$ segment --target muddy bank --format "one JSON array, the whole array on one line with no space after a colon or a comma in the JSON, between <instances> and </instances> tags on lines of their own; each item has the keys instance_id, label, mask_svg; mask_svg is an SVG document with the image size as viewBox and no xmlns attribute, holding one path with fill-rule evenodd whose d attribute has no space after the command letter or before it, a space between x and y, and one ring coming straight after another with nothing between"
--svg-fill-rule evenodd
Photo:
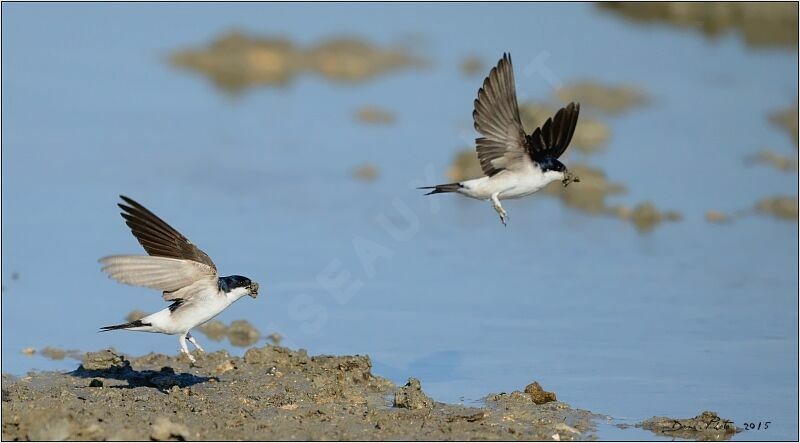
<instances>
[{"instance_id":1,"label":"muddy bank","mask_svg":"<svg viewBox=\"0 0 800 443\"><path fill-rule=\"evenodd\" d=\"M174 66L202 73L223 91L235 93L250 87L263 86L282 86L288 84L296 76L303 73L315 73L335 82L355 83L367 80L388 72L426 65L425 61L400 47L380 48L367 41L353 37L341 37L328 39L308 48L299 47L285 38L253 36L239 31L231 31L221 36L203 48L179 50L173 53L169 60Z\"/></svg>"},{"instance_id":2,"label":"muddy bank","mask_svg":"<svg viewBox=\"0 0 800 443\"><path fill-rule=\"evenodd\" d=\"M741 33L746 43L752 46L774 46L790 48L797 48L798 11L796 3L764 2L700 2L696 3L676 2L654 3L646 2L609 2L597 4L599 8L613 12L631 21L647 23L664 23L683 28L692 28L711 38L716 38L731 30L735 30Z\"/></svg>"},{"instance_id":3,"label":"muddy bank","mask_svg":"<svg viewBox=\"0 0 800 443\"><path fill-rule=\"evenodd\" d=\"M229 356L225 351L198 355L197 365L192 365L184 358L153 354L131 359L110 350L87 354L78 370L65 374L55 372L33 373L21 378L3 376L2 403L2 436L4 440L52 439L209 440L225 439L336 440L463 439L575 440L593 438L593 414L556 401L555 395L532 383L525 391L490 395L484 407L468 407L439 403L427 396L415 378L402 387L371 373L371 360L365 356L308 356L305 352L269 345L249 349L242 358Z\"/></svg>"},{"instance_id":4,"label":"muddy bank","mask_svg":"<svg viewBox=\"0 0 800 443\"><path fill-rule=\"evenodd\" d=\"M730 420L722 419L715 412L705 411L693 418L681 419L677 419L665 417L653 417L644 421L636 426L653 432L657 434L674 438L692 439L706 441L717 441L728 440L736 433L741 431Z\"/></svg>"}]
</instances>

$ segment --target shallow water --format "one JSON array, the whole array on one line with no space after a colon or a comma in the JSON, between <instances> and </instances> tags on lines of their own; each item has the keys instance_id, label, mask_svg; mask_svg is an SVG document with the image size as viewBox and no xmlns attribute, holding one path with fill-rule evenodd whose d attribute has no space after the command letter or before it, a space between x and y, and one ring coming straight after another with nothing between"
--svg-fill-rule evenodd
<instances>
[{"instance_id":1,"label":"shallow water","mask_svg":"<svg viewBox=\"0 0 800 443\"><path fill-rule=\"evenodd\" d=\"M126 333L96 334L98 326L119 322L131 309L156 310L164 306L155 292L113 284L100 272L96 259L107 254L141 252L114 207L120 192L149 206L212 256L223 274L245 274L262 283L258 300L243 299L219 316L221 320L247 319L264 333L281 332L287 345L319 353L370 354L377 373L401 382L414 375L437 401L472 403L489 393L519 389L535 379L565 402L630 423L655 415L691 417L708 408L737 423L772 421L768 430L738 434L741 439L797 439L797 223L749 215L725 226L708 224L702 216L709 208L729 212L751 207L760 197L797 193L797 175L745 164L744 158L765 147L796 156L791 139L768 122L767 113L793 104L798 67L792 51L749 49L735 33L710 41L688 31L630 24L585 4L445 5L292 5L8 4L3 6L3 247L2 372L73 368L76 363L22 356L25 346L93 350L111 346L132 354L176 351L175 337ZM464 56L478 54L490 65L505 51L513 53L520 99L552 99L553 85L540 74L523 72L538 56L561 83L584 78L638 86L653 96L651 105L618 117L603 117L613 130L609 147L599 155L567 157L599 166L630 190L612 201L631 205L647 199L685 216L643 235L617 219L586 216L545 195L506 203L511 223L504 229L489 204L449 196L423 197L413 187L440 181L455 151L469 142L473 98L482 78L462 75L457 65ZM300 76L286 88L255 88L236 98L222 94L201 76L171 68L165 60L171 50L200 46L234 26L258 33L284 35L303 45L349 31L381 45L404 41L433 62L430 69L403 71L355 85L337 85L313 75ZM392 126L363 126L352 113L365 103L391 109L398 117ZM349 170L365 161L377 165L381 175L375 183L354 182ZM637 438L641 433L602 426L600 438ZM344 285L320 284L331 273L347 272ZM201 340L211 350L230 345Z\"/></svg>"}]
</instances>

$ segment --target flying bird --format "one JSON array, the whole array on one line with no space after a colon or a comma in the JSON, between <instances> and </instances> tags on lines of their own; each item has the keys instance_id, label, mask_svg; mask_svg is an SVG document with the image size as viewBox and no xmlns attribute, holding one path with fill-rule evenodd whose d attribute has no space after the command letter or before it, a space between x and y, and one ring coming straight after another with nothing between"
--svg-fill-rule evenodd
<instances>
[{"instance_id":1,"label":"flying bird","mask_svg":"<svg viewBox=\"0 0 800 443\"><path fill-rule=\"evenodd\" d=\"M514 78L510 54L505 54L485 79L474 103L473 119L475 128L482 137L476 138L476 150L484 176L480 178L459 182L419 188L433 190L424 195L455 192L475 199L491 201L504 226L509 216L502 206L500 200L524 197L535 193L553 181L561 180L565 187L571 182L579 182L580 178L571 173L558 159L568 147L575 130L580 109L579 103L569 103L529 135L525 131L521 122L516 95Z\"/></svg>"},{"instance_id":2,"label":"flying bird","mask_svg":"<svg viewBox=\"0 0 800 443\"><path fill-rule=\"evenodd\" d=\"M149 255L117 255L104 257L99 260L103 265L102 269L111 278L121 283L155 289L162 291L164 300L172 303L167 308L134 321L122 324L102 327L101 331L122 329L126 330L179 335L180 351L194 363L195 359L187 348L186 339L199 351L203 350L189 330L210 320L240 298L246 295L257 298L259 284L245 277L237 275L219 277L216 267L211 258L180 233L139 203L125 196L119 196L126 204L117 204L122 210L122 216L138 241Z\"/></svg>"}]
</instances>

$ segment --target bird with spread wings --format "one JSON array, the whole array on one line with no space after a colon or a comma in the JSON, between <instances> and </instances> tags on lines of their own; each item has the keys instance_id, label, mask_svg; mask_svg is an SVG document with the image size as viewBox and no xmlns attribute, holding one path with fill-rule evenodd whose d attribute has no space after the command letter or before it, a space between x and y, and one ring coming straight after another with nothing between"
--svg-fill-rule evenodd
<instances>
[{"instance_id":1,"label":"bird with spread wings","mask_svg":"<svg viewBox=\"0 0 800 443\"><path fill-rule=\"evenodd\" d=\"M499 200L524 197L535 193L553 181L561 180L565 186L581 180L569 171L558 159L568 147L575 130L580 110L579 103L570 103L559 110L541 126L528 135L522 125L518 108L512 62L509 54L505 54L485 79L474 103L473 119L475 128L481 136L476 139L476 149L481 168L485 176L471 180L419 188L432 190L425 195L454 192L475 199L491 201L502 222L506 226L508 215Z\"/></svg>"}]
</instances>

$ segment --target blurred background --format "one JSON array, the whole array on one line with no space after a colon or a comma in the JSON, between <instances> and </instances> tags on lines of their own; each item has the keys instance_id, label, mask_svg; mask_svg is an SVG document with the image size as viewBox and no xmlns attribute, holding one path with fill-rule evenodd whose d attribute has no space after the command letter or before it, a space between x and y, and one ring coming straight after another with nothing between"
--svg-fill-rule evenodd
<instances>
[{"instance_id":1,"label":"blurred background","mask_svg":"<svg viewBox=\"0 0 800 443\"><path fill-rule=\"evenodd\" d=\"M97 258L112 254L143 252L118 214L118 193L140 201L209 253L223 274L242 274L261 282L261 297L236 302L197 337L207 349L242 354L246 346L274 343L319 353L371 355L375 373L401 383L413 375L436 400L474 404L491 392L509 392L536 380L566 403L613 417L599 432L600 437L633 438L614 426L657 415L689 418L708 408L738 423L771 421L770 429L739 434L743 439L797 439L798 211L797 5L792 3L638 4L32 4L2 4L2 372L74 369L81 352L110 347L132 354L178 352L175 337L130 333L97 333L98 328L165 307L155 291L116 284L101 273ZM511 220L505 229L488 203L451 196L424 197L413 188L477 175L471 112L478 87L504 51L512 53L521 112L528 132L570 99L582 102L582 117L564 162L584 180L564 190L558 184L530 198L504 203Z\"/></svg>"}]
</instances>

